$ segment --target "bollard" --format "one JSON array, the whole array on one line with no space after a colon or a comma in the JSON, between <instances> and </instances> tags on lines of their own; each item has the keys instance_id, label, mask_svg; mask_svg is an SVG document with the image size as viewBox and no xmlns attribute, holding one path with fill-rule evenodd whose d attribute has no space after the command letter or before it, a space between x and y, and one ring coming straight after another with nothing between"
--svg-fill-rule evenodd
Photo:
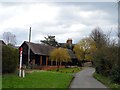
<instances>
[{"instance_id":1,"label":"bollard","mask_svg":"<svg viewBox=\"0 0 120 90\"><path fill-rule=\"evenodd\" d=\"M25 70L22 70L22 75L24 79L25 76Z\"/></svg>"},{"instance_id":2,"label":"bollard","mask_svg":"<svg viewBox=\"0 0 120 90\"><path fill-rule=\"evenodd\" d=\"M19 77L21 77L22 72L20 68L19 71Z\"/></svg>"}]
</instances>

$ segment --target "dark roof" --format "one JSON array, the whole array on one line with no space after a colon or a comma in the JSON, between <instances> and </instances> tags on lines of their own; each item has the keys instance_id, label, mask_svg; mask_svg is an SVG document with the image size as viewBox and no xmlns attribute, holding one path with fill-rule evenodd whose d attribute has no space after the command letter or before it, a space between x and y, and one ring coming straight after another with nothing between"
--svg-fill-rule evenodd
<instances>
[{"instance_id":1,"label":"dark roof","mask_svg":"<svg viewBox=\"0 0 120 90\"><path fill-rule=\"evenodd\" d=\"M2 45L6 45L4 41L2 40L0 40L0 44Z\"/></svg>"},{"instance_id":2,"label":"dark roof","mask_svg":"<svg viewBox=\"0 0 120 90\"><path fill-rule=\"evenodd\" d=\"M52 46L47 45L34 43L25 41L24 42L21 46L24 44L28 44L26 45L31 47L30 48L34 54L40 55L44 55L49 56L50 52L54 49L57 48ZM68 52L69 54L72 59L76 58L74 53L73 52L73 51L68 49Z\"/></svg>"},{"instance_id":3,"label":"dark roof","mask_svg":"<svg viewBox=\"0 0 120 90\"><path fill-rule=\"evenodd\" d=\"M34 54L43 55L49 55L52 50L56 48L48 45L34 43L29 42L25 41L24 43L26 43L30 48Z\"/></svg>"},{"instance_id":4,"label":"dark roof","mask_svg":"<svg viewBox=\"0 0 120 90\"><path fill-rule=\"evenodd\" d=\"M66 48L64 47L66 47L66 43L59 43L60 47Z\"/></svg>"},{"instance_id":5,"label":"dark roof","mask_svg":"<svg viewBox=\"0 0 120 90\"><path fill-rule=\"evenodd\" d=\"M58 44L62 47L65 47L68 43L60 43ZM72 44L73 46L77 44Z\"/></svg>"}]
</instances>

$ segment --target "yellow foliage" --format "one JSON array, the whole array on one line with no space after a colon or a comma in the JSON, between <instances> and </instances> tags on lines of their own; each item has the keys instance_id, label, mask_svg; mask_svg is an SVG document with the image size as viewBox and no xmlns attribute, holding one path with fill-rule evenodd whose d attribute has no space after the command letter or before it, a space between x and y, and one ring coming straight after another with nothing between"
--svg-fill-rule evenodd
<instances>
[{"instance_id":1,"label":"yellow foliage","mask_svg":"<svg viewBox=\"0 0 120 90\"><path fill-rule=\"evenodd\" d=\"M84 57L83 53L84 55L83 51L84 53L84 51L82 47L81 48L78 44L76 45L75 46L73 50L75 51L76 58L77 57L80 61L82 59L83 61Z\"/></svg>"},{"instance_id":2,"label":"yellow foliage","mask_svg":"<svg viewBox=\"0 0 120 90\"><path fill-rule=\"evenodd\" d=\"M79 43L75 45L74 49L73 49L75 53L77 58L80 60L92 60L93 59L93 55L92 55L96 50L96 46L94 42L95 41L93 41L89 38L85 38L81 40L80 41Z\"/></svg>"},{"instance_id":3,"label":"yellow foliage","mask_svg":"<svg viewBox=\"0 0 120 90\"><path fill-rule=\"evenodd\" d=\"M67 62L68 61L70 60L70 56L67 50L68 49L61 48L57 48L53 50L50 54L50 59L54 61L56 61L56 60L60 62L63 61Z\"/></svg>"}]
</instances>

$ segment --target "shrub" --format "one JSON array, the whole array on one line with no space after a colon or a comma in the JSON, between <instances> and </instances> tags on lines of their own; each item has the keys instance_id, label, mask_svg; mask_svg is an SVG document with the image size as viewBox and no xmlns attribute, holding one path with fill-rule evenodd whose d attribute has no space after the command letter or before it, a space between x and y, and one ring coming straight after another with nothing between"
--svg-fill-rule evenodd
<instances>
[{"instance_id":1,"label":"shrub","mask_svg":"<svg viewBox=\"0 0 120 90\"><path fill-rule=\"evenodd\" d=\"M105 48L101 48L99 51L98 49L94 55L94 62L96 70L96 72L105 76L108 76L109 75L112 68L112 65L110 64L112 64L108 58L106 58L106 51L105 53L106 49Z\"/></svg>"},{"instance_id":2,"label":"shrub","mask_svg":"<svg viewBox=\"0 0 120 90\"><path fill-rule=\"evenodd\" d=\"M94 53L93 51L93 59L95 60L93 60L95 68L96 68L96 72L102 75L106 76L111 77L111 80L115 82L119 82L120 84L120 60L118 59L120 55L119 50L120 52L120 47L118 42L117 44L115 40L112 40L110 39L111 37L109 33L108 34L104 34L101 30L100 28L97 28L93 30L90 36L91 36L91 37L94 42L96 49ZM118 37L119 38L120 40L120 37ZM119 32L118 34L120 34Z\"/></svg>"},{"instance_id":3,"label":"shrub","mask_svg":"<svg viewBox=\"0 0 120 90\"><path fill-rule=\"evenodd\" d=\"M2 49L2 72L5 73L11 73L15 71L16 70L19 58L19 51L16 49L9 46L3 46Z\"/></svg>"},{"instance_id":4,"label":"shrub","mask_svg":"<svg viewBox=\"0 0 120 90\"><path fill-rule=\"evenodd\" d=\"M111 72L111 76L110 77L113 82L115 82L120 83L120 66L116 65L115 65L112 70Z\"/></svg>"}]
</instances>

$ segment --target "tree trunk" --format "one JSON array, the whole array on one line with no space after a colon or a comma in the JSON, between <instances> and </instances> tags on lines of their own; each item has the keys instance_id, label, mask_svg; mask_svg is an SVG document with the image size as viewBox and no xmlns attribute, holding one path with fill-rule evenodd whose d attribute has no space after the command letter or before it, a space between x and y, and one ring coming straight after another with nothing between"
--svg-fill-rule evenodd
<instances>
[{"instance_id":1,"label":"tree trunk","mask_svg":"<svg viewBox=\"0 0 120 90\"><path fill-rule=\"evenodd\" d=\"M63 62L60 62L60 67L62 63Z\"/></svg>"},{"instance_id":2,"label":"tree trunk","mask_svg":"<svg viewBox=\"0 0 120 90\"><path fill-rule=\"evenodd\" d=\"M67 66L66 61L65 63L65 69Z\"/></svg>"}]
</instances>

